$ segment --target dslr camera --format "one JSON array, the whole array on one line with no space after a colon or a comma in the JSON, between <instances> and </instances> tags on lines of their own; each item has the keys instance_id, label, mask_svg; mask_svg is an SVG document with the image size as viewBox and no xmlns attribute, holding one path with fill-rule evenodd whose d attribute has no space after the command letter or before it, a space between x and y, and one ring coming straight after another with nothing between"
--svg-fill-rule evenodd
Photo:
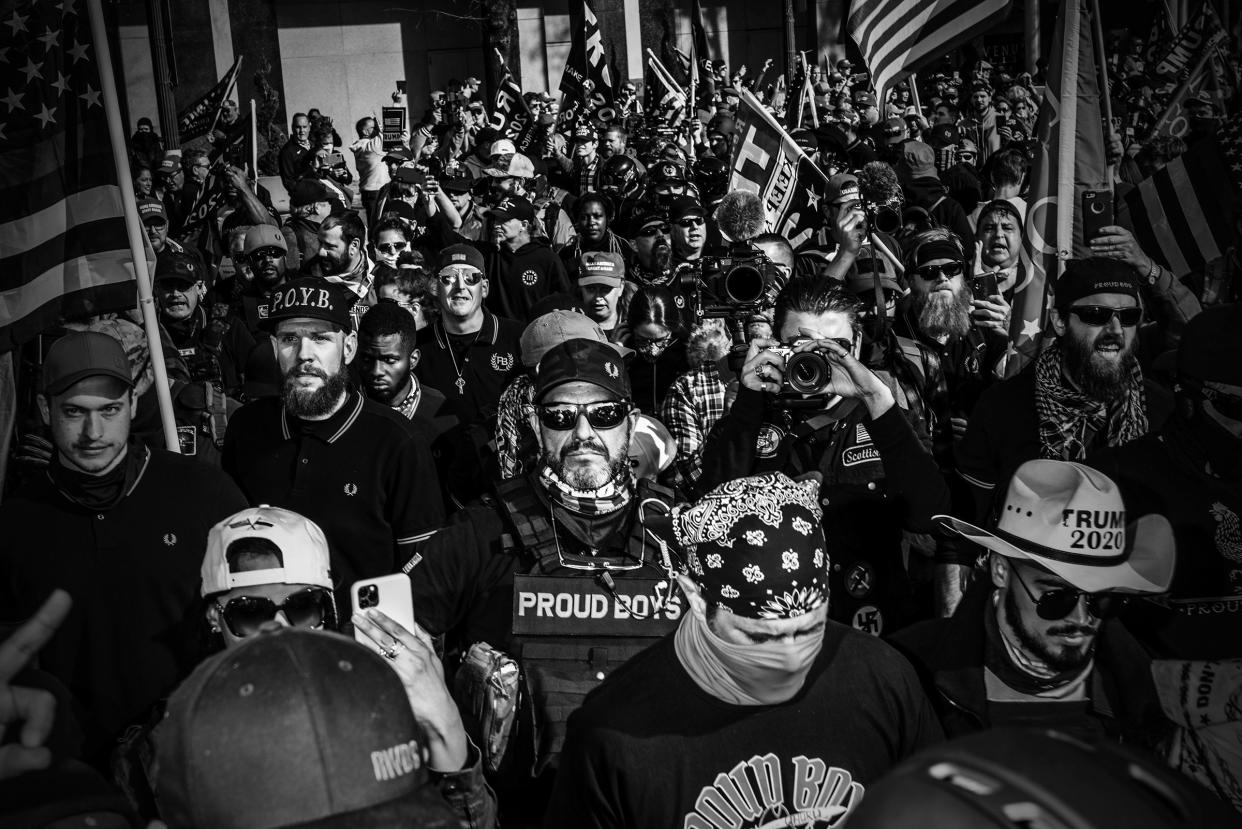
<instances>
[{"instance_id":1,"label":"dslr camera","mask_svg":"<svg viewBox=\"0 0 1242 829\"><path fill-rule=\"evenodd\" d=\"M727 248L709 249L694 266L683 271L679 278L679 289L689 297L695 319L716 318L732 319L752 316L773 304L777 295L786 282L782 273L765 254L744 242Z\"/></svg>"},{"instance_id":2,"label":"dslr camera","mask_svg":"<svg viewBox=\"0 0 1242 829\"><path fill-rule=\"evenodd\" d=\"M890 235L895 235L902 227L902 216L900 212L888 204L874 202L866 199L863 203L863 210L869 225L873 230Z\"/></svg>"},{"instance_id":3,"label":"dslr camera","mask_svg":"<svg viewBox=\"0 0 1242 829\"><path fill-rule=\"evenodd\" d=\"M796 351L797 347L810 340L803 338L790 345L769 346L766 350L781 357L784 363L782 387L776 398L776 404L784 408L819 408L831 394L828 390L832 378L833 368L826 354L821 350ZM834 342L848 351L853 351L855 345L850 339L834 338Z\"/></svg>"}]
</instances>

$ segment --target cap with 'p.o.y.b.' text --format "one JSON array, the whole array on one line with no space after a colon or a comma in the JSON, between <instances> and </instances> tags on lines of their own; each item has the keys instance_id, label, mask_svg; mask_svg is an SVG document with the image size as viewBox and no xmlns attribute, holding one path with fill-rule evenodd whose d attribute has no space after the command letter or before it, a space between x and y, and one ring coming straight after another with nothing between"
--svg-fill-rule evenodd
<instances>
[{"instance_id":1,"label":"cap with 'p.o.y.b.' text","mask_svg":"<svg viewBox=\"0 0 1242 829\"><path fill-rule=\"evenodd\" d=\"M309 319L326 321L346 332L353 330L350 312L355 296L340 284L328 282L319 277L303 277L289 282L273 290L270 294L268 318L261 323L266 330L274 331L279 322L292 319Z\"/></svg>"}]
</instances>

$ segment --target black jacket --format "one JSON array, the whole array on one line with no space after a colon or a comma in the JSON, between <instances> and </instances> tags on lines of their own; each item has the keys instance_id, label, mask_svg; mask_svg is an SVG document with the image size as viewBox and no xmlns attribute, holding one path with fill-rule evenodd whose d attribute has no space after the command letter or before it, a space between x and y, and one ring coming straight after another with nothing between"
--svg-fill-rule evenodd
<instances>
[{"instance_id":1,"label":"black jacket","mask_svg":"<svg viewBox=\"0 0 1242 829\"><path fill-rule=\"evenodd\" d=\"M975 249L975 237L966 212L961 205L948 192L944 184L937 177L921 177L913 179L906 188L906 195L908 204L926 209L939 225L955 233L959 238L968 256L972 256Z\"/></svg>"},{"instance_id":2,"label":"black jacket","mask_svg":"<svg viewBox=\"0 0 1242 829\"><path fill-rule=\"evenodd\" d=\"M918 671L948 739L991 728L984 678L985 645L986 637L983 614L993 610L991 581L979 580L967 591L952 617L921 622L894 635L890 642L907 656ZM1089 714L1103 733L1119 741L1154 747L1173 727L1163 715L1150 671L1150 659L1120 622L1106 621L1099 630L1092 673L1089 679Z\"/></svg>"}]
</instances>

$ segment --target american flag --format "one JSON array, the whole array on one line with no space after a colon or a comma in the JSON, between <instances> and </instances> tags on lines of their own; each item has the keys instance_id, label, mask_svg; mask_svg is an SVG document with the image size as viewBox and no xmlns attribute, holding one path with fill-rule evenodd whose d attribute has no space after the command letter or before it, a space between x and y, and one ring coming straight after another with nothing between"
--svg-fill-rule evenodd
<instances>
[{"instance_id":1,"label":"american flag","mask_svg":"<svg viewBox=\"0 0 1242 829\"><path fill-rule=\"evenodd\" d=\"M1052 41L1048 75L1035 128L1036 145L1021 254L1026 279L1015 287L1010 326L1011 349L1004 371L1011 377L1037 356L1046 329L1050 293L1064 270L1065 259L1091 256L1090 250L1083 240L1080 200L1082 191L1108 189L1100 95L1091 22L1083 0L1062 0Z\"/></svg>"},{"instance_id":2,"label":"american flag","mask_svg":"<svg viewBox=\"0 0 1242 829\"><path fill-rule=\"evenodd\" d=\"M855 0L847 19L847 31L857 44L871 73L875 91L882 101L885 90L903 75L941 57L1002 21L1009 12L1010 0Z\"/></svg>"},{"instance_id":3,"label":"american flag","mask_svg":"<svg viewBox=\"0 0 1242 829\"><path fill-rule=\"evenodd\" d=\"M748 89L738 88L739 104L737 115L737 133L740 139L734 152L728 190L747 190L758 195L764 204L768 231L779 233L789 240L795 250L812 238L819 225L818 205L825 177L799 146Z\"/></svg>"},{"instance_id":4,"label":"american flag","mask_svg":"<svg viewBox=\"0 0 1242 829\"><path fill-rule=\"evenodd\" d=\"M1242 189L1242 116L1236 116L1220 125L1215 135L1196 142L1189 150L1135 187L1125 197L1137 241L1144 250L1153 253L1178 277L1202 270L1206 264L1222 256L1231 244L1238 194Z\"/></svg>"},{"instance_id":5,"label":"american flag","mask_svg":"<svg viewBox=\"0 0 1242 829\"><path fill-rule=\"evenodd\" d=\"M136 305L136 284L102 95L98 61L85 0L30 1L0 3L0 104L5 108L0 123L0 352L10 350L56 322L62 314L98 313Z\"/></svg>"}]
</instances>

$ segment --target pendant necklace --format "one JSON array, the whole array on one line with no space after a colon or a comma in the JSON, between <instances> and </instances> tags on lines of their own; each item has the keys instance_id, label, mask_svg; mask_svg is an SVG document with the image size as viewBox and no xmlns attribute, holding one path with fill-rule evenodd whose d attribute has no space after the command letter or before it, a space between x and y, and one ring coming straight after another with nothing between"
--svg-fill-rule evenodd
<instances>
[{"instance_id":1,"label":"pendant necklace","mask_svg":"<svg viewBox=\"0 0 1242 829\"><path fill-rule=\"evenodd\" d=\"M474 338L466 347L460 369L458 366L454 350L453 343L446 331L444 332L450 358L457 378L454 383L458 391L459 395L464 395L464 391L466 383L463 373L469 361L469 350L477 341L482 331L481 325Z\"/></svg>"}]
</instances>

